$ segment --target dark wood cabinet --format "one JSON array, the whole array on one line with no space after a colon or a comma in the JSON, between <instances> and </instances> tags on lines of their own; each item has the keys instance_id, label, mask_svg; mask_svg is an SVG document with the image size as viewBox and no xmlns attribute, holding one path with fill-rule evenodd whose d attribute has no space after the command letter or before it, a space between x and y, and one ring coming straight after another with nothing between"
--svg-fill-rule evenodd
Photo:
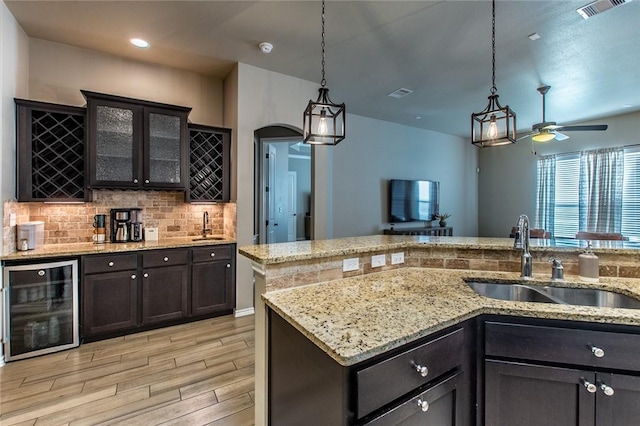
<instances>
[{"instance_id":1,"label":"dark wood cabinet","mask_svg":"<svg viewBox=\"0 0 640 426\"><path fill-rule=\"evenodd\" d=\"M191 108L157 103L86 91L81 91L87 100L89 164L89 184L90 188L157 189L184 190L188 183L188 148L187 117Z\"/></svg>"},{"instance_id":2,"label":"dark wood cabinet","mask_svg":"<svg viewBox=\"0 0 640 426\"><path fill-rule=\"evenodd\" d=\"M190 320L193 316L199 318L231 313L235 305L235 244L223 244L204 247L145 250L135 252L93 255L87 255L82 257L82 338L92 340Z\"/></svg>"},{"instance_id":3,"label":"dark wood cabinet","mask_svg":"<svg viewBox=\"0 0 640 426\"><path fill-rule=\"evenodd\" d=\"M473 347L475 340L475 321L472 320L352 366L341 366L322 350L273 311L269 310L269 425L307 424L311 418L318 425L416 425L461 426L473 424L474 388Z\"/></svg>"},{"instance_id":4,"label":"dark wood cabinet","mask_svg":"<svg viewBox=\"0 0 640 426\"><path fill-rule=\"evenodd\" d=\"M85 188L85 163L86 153L85 132L86 112L84 108L18 99L15 99L17 120L17 201L43 201L66 202L91 201L91 192Z\"/></svg>"},{"instance_id":5,"label":"dark wood cabinet","mask_svg":"<svg viewBox=\"0 0 640 426\"><path fill-rule=\"evenodd\" d=\"M138 321L138 286L137 271L135 269L116 272L89 274L83 276L82 282L82 336L85 338L107 333L111 333L136 328Z\"/></svg>"},{"instance_id":6,"label":"dark wood cabinet","mask_svg":"<svg viewBox=\"0 0 640 426\"><path fill-rule=\"evenodd\" d=\"M589 325L562 324L552 325L543 321L524 324L499 321L487 321L485 325L484 417L486 426L514 425L518 426L541 425L618 426L636 424L640 416L640 362L636 355L640 346L640 335L637 330L625 331L604 329L604 325L595 330Z\"/></svg>"},{"instance_id":7,"label":"dark wood cabinet","mask_svg":"<svg viewBox=\"0 0 640 426\"><path fill-rule=\"evenodd\" d=\"M435 236L453 236L453 227L415 227L413 228L403 228L387 229L383 230L383 235L412 235Z\"/></svg>"},{"instance_id":8,"label":"dark wood cabinet","mask_svg":"<svg viewBox=\"0 0 640 426\"><path fill-rule=\"evenodd\" d=\"M224 245L192 249L191 286L191 314L195 316L228 311L232 310L235 305L235 293L234 289L235 279L235 245Z\"/></svg>"},{"instance_id":9,"label":"dark wood cabinet","mask_svg":"<svg viewBox=\"0 0 640 426\"><path fill-rule=\"evenodd\" d=\"M208 201L214 201L225 202L230 200L230 158L231 130L229 129L193 124L189 124L189 183L186 198L187 202Z\"/></svg>"}]
</instances>

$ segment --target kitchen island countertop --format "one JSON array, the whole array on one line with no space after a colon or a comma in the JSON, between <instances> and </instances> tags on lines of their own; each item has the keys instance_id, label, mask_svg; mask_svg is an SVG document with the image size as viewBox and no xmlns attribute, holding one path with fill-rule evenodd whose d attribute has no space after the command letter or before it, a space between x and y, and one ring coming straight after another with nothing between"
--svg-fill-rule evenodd
<instances>
[{"instance_id":1,"label":"kitchen island countertop","mask_svg":"<svg viewBox=\"0 0 640 426\"><path fill-rule=\"evenodd\" d=\"M44 245L36 249L24 251L16 251L2 256L0 259L4 261L27 260L32 259L58 257L69 257L93 254L98 254L119 253L143 250L162 249L205 246L236 243L236 240L221 236L214 236L204 240L198 240L198 236L182 237L164 238L157 241L150 241L119 243L112 243L96 244L88 242L84 243L58 244Z\"/></svg>"},{"instance_id":2,"label":"kitchen island countertop","mask_svg":"<svg viewBox=\"0 0 640 426\"><path fill-rule=\"evenodd\" d=\"M354 364L481 314L493 314L629 325L640 325L640 310L524 302L503 301L480 296L465 284L465 279L477 278L490 280L522 281L517 273L417 268L403 268L263 294L262 298L268 306L290 323L340 364L346 366ZM550 283L547 276L527 282L527 284L537 284L605 288L640 298L640 279L602 278L599 284L586 284L572 277L561 283Z\"/></svg>"}]
</instances>

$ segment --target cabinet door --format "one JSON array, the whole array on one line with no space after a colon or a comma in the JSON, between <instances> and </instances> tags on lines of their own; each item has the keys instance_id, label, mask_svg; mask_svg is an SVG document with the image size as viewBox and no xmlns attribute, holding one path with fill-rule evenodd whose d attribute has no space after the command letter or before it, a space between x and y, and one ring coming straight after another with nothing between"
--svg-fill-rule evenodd
<instances>
[{"instance_id":1,"label":"cabinet door","mask_svg":"<svg viewBox=\"0 0 640 426\"><path fill-rule=\"evenodd\" d=\"M108 273L85 275L83 279L82 289L83 311L83 337L87 337L92 335L129 329L137 326L138 282L135 270Z\"/></svg>"},{"instance_id":2,"label":"cabinet door","mask_svg":"<svg viewBox=\"0 0 640 426\"><path fill-rule=\"evenodd\" d=\"M459 388L461 384L463 374L459 372L400 404L366 423L367 426L393 426L397 425L410 426L436 425L441 426L464 426L462 413L464 409L460 395Z\"/></svg>"},{"instance_id":3,"label":"cabinet door","mask_svg":"<svg viewBox=\"0 0 640 426\"><path fill-rule=\"evenodd\" d=\"M172 111L164 109L145 107L144 168L144 186L152 188L184 188L186 184L186 156L187 132L186 128L187 116L185 112Z\"/></svg>"},{"instance_id":4,"label":"cabinet door","mask_svg":"<svg viewBox=\"0 0 640 426\"><path fill-rule=\"evenodd\" d=\"M88 98L90 165L90 186L95 187L138 187L141 178L140 147L142 124L143 110L139 105L101 100L95 100Z\"/></svg>"},{"instance_id":5,"label":"cabinet door","mask_svg":"<svg viewBox=\"0 0 640 426\"><path fill-rule=\"evenodd\" d=\"M596 426L626 426L638 424L640 420L640 377L616 374L612 374L598 373L596 378L598 389L596 399ZM609 390L605 386L611 387Z\"/></svg>"},{"instance_id":6,"label":"cabinet door","mask_svg":"<svg viewBox=\"0 0 640 426\"><path fill-rule=\"evenodd\" d=\"M595 376L593 372L499 361L487 360L485 364L485 426L594 426L595 396L587 390L584 381L595 384Z\"/></svg>"},{"instance_id":7,"label":"cabinet door","mask_svg":"<svg viewBox=\"0 0 640 426\"><path fill-rule=\"evenodd\" d=\"M150 324L184 317L188 315L188 299L187 295L188 285L188 267L184 265L164 267L152 268L143 270L143 285L142 296L143 300L142 309L143 324Z\"/></svg>"},{"instance_id":8,"label":"cabinet door","mask_svg":"<svg viewBox=\"0 0 640 426\"><path fill-rule=\"evenodd\" d=\"M230 197L230 146L231 130L229 129L190 124L189 129L189 182L187 196L187 201L229 201Z\"/></svg>"},{"instance_id":9,"label":"cabinet door","mask_svg":"<svg viewBox=\"0 0 640 426\"><path fill-rule=\"evenodd\" d=\"M81 201L91 201L91 192L85 189L85 160L86 156L85 131L86 110L82 108L16 99L17 115L17 166L18 178L16 182L18 201L54 201L58 202Z\"/></svg>"},{"instance_id":10,"label":"cabinet door","mask_svg":"<svg viewBox=\"0 0 640 426\"><path fill-rule=\"evenodd\" d=\"M224 261L220 261L192 264L192 315L199 315L208 314L231 309L234 307L235 303L233 284L233 263L229 260Z\"/></svg>"}]
</instances>

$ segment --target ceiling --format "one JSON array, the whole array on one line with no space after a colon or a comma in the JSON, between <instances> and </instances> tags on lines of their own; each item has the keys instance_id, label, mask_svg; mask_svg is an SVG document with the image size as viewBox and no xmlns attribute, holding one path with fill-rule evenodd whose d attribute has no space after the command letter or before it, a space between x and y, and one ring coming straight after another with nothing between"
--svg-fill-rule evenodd
<instances>
[{"instance_id":1,"label":"ceiling","mask_svg":"<svg viewBox=\"0 0 640 426\"><path fill-rule=\"evenodd\" d=\"M491 84L491 2L485 0L447 1L327 1L326 8L326 78L333 101L346 103L346 112L466 137L470 136L470 114L484 109ZM311 81L320 81L320 1L40 1L4 0L24 30L29 36L224 78L237 61ZM547 97L547 119L566 124L640 110L640 30L640 1L632 1L585 20L575 10L591 1L511 1L497 1L496 32L496 84L502 105L508 104L517 114L518 130L525 131L541 120L541 99L535 88L544 85L553 86ZM139 50L127 43L130 37L141 37L151 42L151 49ZM414 92L400 100L386 96L401 86ZM262 54L257 44L265 40L275 45L271 54ZM537 32L541 38L532 42L527 36Z\"/></svg>"}]
</instances>

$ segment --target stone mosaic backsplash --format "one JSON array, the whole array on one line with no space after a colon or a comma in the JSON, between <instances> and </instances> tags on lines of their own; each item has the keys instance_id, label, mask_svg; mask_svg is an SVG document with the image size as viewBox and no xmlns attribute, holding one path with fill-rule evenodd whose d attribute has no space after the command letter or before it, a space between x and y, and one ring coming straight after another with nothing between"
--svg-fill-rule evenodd
<instances>
[{"instance_id":1,"label":"stone mosaic backsplash","mask_svg":"<svg viewBox=\"0 0 640 426\"><path fill-rule=\"evenodd\" d=\"M9 253L16 250L16 226L10 227L10 214L15 212L17 224L32 221L44 221L44 244L57 244L91 242L93 233L93 217L97 214L106 214L108 221L110 208L142 208L144 227L158 227L159 238L193 236L201 234L203 212L208 210L210 219L209 226L214 234L223 234L232 239L236 237L236 203L189 204L184 202L184 193L175 191L147 191L101 190L94 192L93 202L72 204L52 204L39 202L27 203L19 203L14 200L4 202L3 233L3 253Z\"/></svg>"}]
</instances>

